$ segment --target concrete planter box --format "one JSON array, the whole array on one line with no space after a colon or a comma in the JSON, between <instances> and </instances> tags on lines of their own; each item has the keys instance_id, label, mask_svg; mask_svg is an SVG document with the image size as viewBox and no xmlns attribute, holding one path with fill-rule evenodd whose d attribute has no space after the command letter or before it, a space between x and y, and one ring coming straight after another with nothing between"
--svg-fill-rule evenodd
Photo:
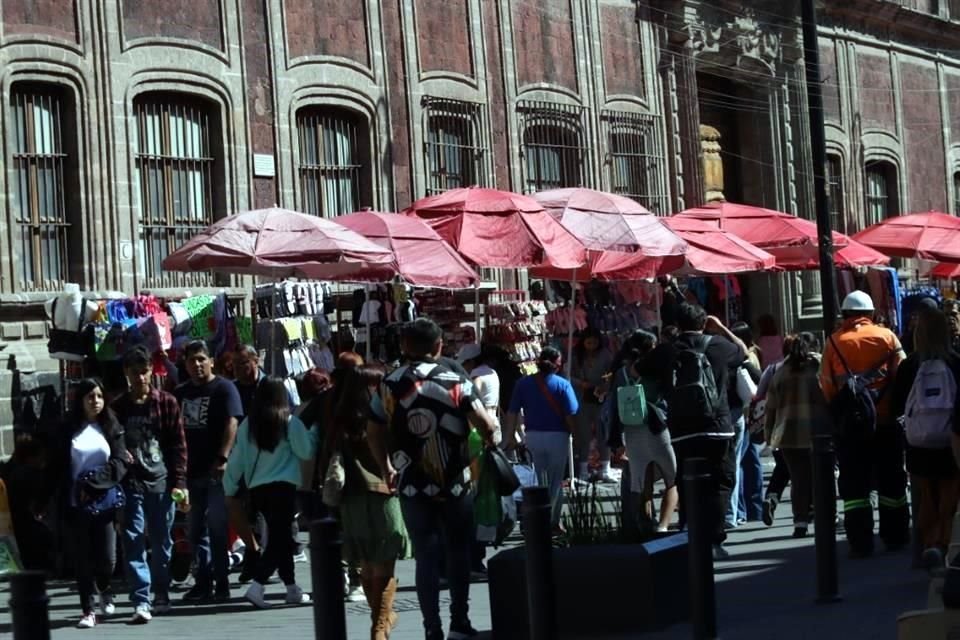
<instances>
[{"instance_id":1,"label":"concrete planter box","mask_svg":"<svg viewBox=\"0 0 960 640\"><path fill-rule=\"evenodd\" d=\"M660 629L689 619L687 534L674 534L643 544L589 545L554 549L555 580L560 638L579 639L617 633L638 633ZM525 547L517 547L499 553L489 560L489 595L494 640L524 640L529 638Z\"/></svg>"}]
</instances>

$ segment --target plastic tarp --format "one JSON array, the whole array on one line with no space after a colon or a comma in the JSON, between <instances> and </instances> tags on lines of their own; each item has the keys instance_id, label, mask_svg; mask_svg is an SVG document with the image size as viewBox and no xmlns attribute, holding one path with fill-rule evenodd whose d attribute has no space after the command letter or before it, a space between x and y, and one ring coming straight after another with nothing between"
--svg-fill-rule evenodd
<instances>
[{"instance_id":1,"label":"plastic tarp","mask_svg":"<svg viewBox=\"0 0 960 640\"><path fill-rule=\"evenodd\" d=\"M360 271L372 265L387 270L394 257L390 251L331 220L287 210L274 208L244 212L220 220L198 234L164 259L162 266L165 270L178 271L212 270L235 274L247 274L283 277L304 275L299 266L308 265L315 271L311 277L330 278Z\"/></svg>"},{"instance_id":2,"label":"plastic tarp","mask_svg":"<svg viewBox=\"0 0 960 640\"><path fill-rule=\"evenodd\" d=\"M853 236L855 240L889 256L954 263L960 261L960 218L940 212L931 211L924 213L917 213L890 218L868 228Z\"/></svg>"},{"instance_id":3,"label":"plastic tarp","mask_svg":"<svg viewBox=\"0 0 960 640\"><path fill-rule=\"evenodd\" d=\"M584 264L586 257L582 243L548 214L535 200L519 194L491 189L471 187L452 190L418 200L402 213L420 218L472 265L480 267L519 268L544 264L563 269L573 269Z\"/></svg>"},{"instance_id":4,"label":"plastic tarp","mask_svg":"<svg viewBox=\"0 0 960 640\"><path fill-rule=\"evenodd\" d=\"M343 226L356 232L377 244L391 251L394 257L389 269L379 269L372 267L364 272L361 281L382 282L389 280L395 272L407 283L416 286L444 288L470 288L480 284L479 276L453 248L425 223L417 218L395 214L363 211L338 217L334 220Z\"/></svg>"}]
</instances>

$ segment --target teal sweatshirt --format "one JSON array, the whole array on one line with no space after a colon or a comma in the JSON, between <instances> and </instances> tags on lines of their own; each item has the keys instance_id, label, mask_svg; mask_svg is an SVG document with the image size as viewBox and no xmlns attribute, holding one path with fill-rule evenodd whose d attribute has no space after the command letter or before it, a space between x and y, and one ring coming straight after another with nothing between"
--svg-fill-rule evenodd
<instances>
[{"instance_id":1,"label":"teal sweatshirt","mask_svg":"<svg viewBox=\"0 0 960 640\"><path fill-rule=\"evenodd\" d=\"M247 487L251 488L275 482L287 482L299 487L301 483L301 461L311 460L315 455L318 437L316 429L308 429L298 417L291 416L288 425L286 437L281 440L273 451L260 450L250 436L248 419L244 419L238 429L235 444L229 457L224 478L224 491L227 496L236 496L242 477Z\"/></svg>"}]
</instances>

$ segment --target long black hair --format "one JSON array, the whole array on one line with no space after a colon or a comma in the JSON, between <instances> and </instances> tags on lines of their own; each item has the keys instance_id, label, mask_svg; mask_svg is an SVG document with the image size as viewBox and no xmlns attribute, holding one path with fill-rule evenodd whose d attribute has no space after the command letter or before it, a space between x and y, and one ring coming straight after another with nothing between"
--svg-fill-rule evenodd
<instances>
[{"instance_id":1,"label":"long black hair","mask_svg":"<svg viewBox=\"0 0 960 640\"><path fill-rule=\"evenodd\" d=\"M254 399L248 417L249 436L260 450L272 452L286 435L290 416L290 403L287 390L282 379L275 377L269 377L261 380L256 389Z\"/></svg>"},{"instance_id":2,"label":"long black hair","mask_svg":"<svg viewBox=\"0 0 960 640\"><path fill-rule=\"evenodd\" d=\"M554 347L548 346L543 348L537 360L537 367L539 372L544 375L559 373L562 363L562 354Z\"/></svg>"},{"instance_id":3,"label":"long black hair","mask_svg":"<svg viewBox=\"0 0 960 640\"><path fill-rule=\"evenodd\" d=\"M84 398L98 388L104 397L104 408L98 416L96 421L105 435L110 436L120 427L113 410L106 404L106 391L102 382L95 378L86 378L77 382L72 389L73 396L68 419L72 428L77 429L88 422L84 406Z\"/></svg>"},{"instance_id":4,"label":"long black hair","mask_svg":"<svg viewBox=\"0 0 960 640\"><path fill-rule=\"evenodd\" d=\"M588 339L594 338L598 340L598 351L604 347L604 336L600 331L592 327L587 327L580 335L579 339L574 348L573 358L575 362L582 363L586 355L586 351L585 344Z\"/></svg>"},{"instance_id":5,"label":"long black hair","mask_svg":"<svg viewBox=\"0 0 960 640\"><path fill-rule=\"evenodd\" d=\"M356 439L363 435L366 427L370 404L373 394L372 388L379 387L383 379L383 370L375 367L362 366L347 370L341 389L339 399L334 416L336 429L348 437Z\"/></svg>"},{"instance_id":6,"label":"long black hair","mask_svg":"<svg viewBox=\"0 0 960 640\"><path fill-rule=\"evenodd\" d=\"M811 332L800 332L790 344L788 359L789 364L793 370L800 370L809 363L816 362L816 354L818 351L818 342L816 337Z\"/></svg>"}]
</instances>

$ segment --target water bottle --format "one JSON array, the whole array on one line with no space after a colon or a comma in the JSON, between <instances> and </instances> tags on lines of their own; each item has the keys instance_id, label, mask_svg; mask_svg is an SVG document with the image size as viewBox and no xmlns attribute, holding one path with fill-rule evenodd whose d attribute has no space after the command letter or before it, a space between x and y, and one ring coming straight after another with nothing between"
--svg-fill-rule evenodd
<instances>
[{"instance_id":1,"label":"water bottle","mask_svg":"<svg viewBox=\"0 0 960 640\"><path fill-rule=\"evenodd\" d=\"M187 491L179 488L174 488L171 493L172 500L178 509L185 513L189 511L190 507L189 503L187 501L188 496Z\"/></svg>"}]
</instances>

